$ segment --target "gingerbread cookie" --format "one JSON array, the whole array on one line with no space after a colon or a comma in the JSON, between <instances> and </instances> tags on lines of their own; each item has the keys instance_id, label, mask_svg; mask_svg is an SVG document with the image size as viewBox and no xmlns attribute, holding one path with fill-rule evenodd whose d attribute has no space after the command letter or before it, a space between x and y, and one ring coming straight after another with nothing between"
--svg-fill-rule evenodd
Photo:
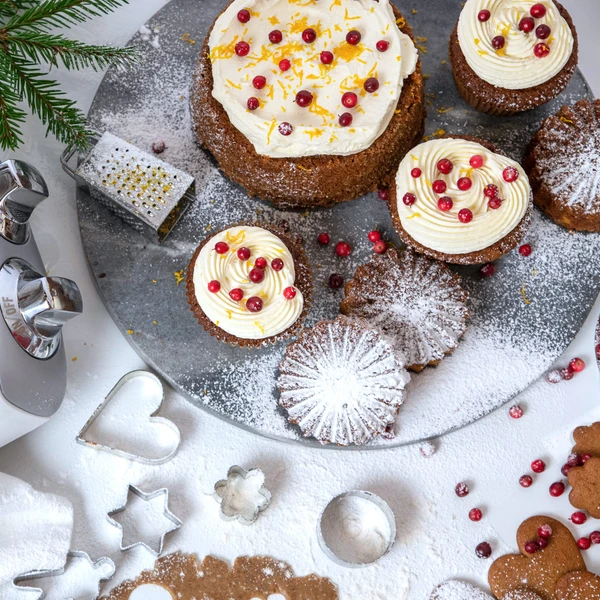
<instances>
[{"instance_id":1,"label":"gingerbread cookie","mask_svg":"<svg viewBox=\"0 0 600 600\"><path fill-rule=\"evenodd\" d=\"M239 557L231 569L227 563L208 555L200 564L195 556L176 553L157 559L153 570L145 571L135 580L122 583L107 596L105 600L147 600L145 596L163 599L163 593L165 600L252 600L256 599L267 600L270 595L279 594L287 600L338 600L337 589L330 580L313 575L302 577L295 577L291 567L285 563L269 557ZM154 595L150 596L150 587Z\"/></svg>"},{"instance_id":2,"label":"gingerbread cookie","mask_svg":"<svg viewBox=\"0 0 600 600\"><path fill-rule=\"evenodd\" d=\"M573 453L581 456L588 454L600 458L600 422L597 422L589 426L582 426L575 429L573 436L576 444L573 449Z\"/></svg>"},{"instance_id":3,"label":"gingerbread cookie","mask_svg":"<svg viewBox=\"0 0 600 600\"><path fill-rule=\"evenodd\" d=\"M588 572L576 572L565 575L558 583L556 589L556 596L557 600L600 600L600 577Z\"/></svg>"},{"instance_id":4,"label":"gingerbread cookie","mask_svg":"<svg viewBox=\"0 0 600 600\"><path fill-rule=\"evenodd\" d=\"M498 559L492 564L488 576L490 588L497 598L502 598L510 592L526 586L528 590L537 594L543 600L556 600L555 588L560 578L571 571L586 571L586 566L576 542L568 529L557 520L545 516L535 516L523 522L517 531L517 543L521 554L506 555ZM533 554L526 553L525 546L530 542L535 542L539 539L538 530L545 525L549 526L551 533L550 538L546 537L547 545L544 549L537 547Z\"/></svg>"},{"instance_id":5,"label":"gingerbread cookie","mask_svg":"<svg viewBox=\"0 0 600 600\"><path fill-rule=\"evenodd\" d=\"M569 496L570 503L576 508L586 510L593 518L600 519L600 458L592 457L587 460L583 466L575 467L568 472L568 479L572 489Z\"/></svg>"},{"instance_id":6,"label":"gingerbread cookie","mask_svg":"<svg viewBox=\"0 0 600 600\"><path fill-rule=\"evenodd\" d=\"M432 593L430 600L493 600L492 596L473 586L467 583L455 580L450 580L438 586ZM540 596L524 588L519 588L509 592L500 600L540 600Z\"/></svg>"}]
</instances>

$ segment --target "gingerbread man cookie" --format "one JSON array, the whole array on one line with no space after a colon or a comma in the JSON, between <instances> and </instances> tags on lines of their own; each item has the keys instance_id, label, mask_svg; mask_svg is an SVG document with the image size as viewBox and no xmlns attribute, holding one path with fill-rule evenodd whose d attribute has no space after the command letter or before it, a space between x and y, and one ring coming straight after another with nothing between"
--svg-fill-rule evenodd
<instances>
[{"instance_id":1,"label":"gingerbread man cookie","mask_svg":"<svg viewBox=\"0 0 600 600\"><path fill-rule=\"evenodd\" d=\"M555 590L557 583L564 575L573 571L586 571L586 566L576 542L568 529L557 520L545 516L535 516L523 522L517 531L517 543L521 554L514 554L501 557L492 564L488 576L490 588L497 598L504 598L508 593L523 587L536 594L543 600L557 600ZM533 541L536 550L532 553L527 553L526 548ZM538 543L540 539L539 531L543 533L544 542Z\"/></svg>"},{"instance_id":2,"label":"gingerbread man cookie","mask_svg":"<svg viewBox=\"0 0 600 600\"><path fill-rule=\"evenodd\" d=\"M587 454L600 458L600 422L597 422L589 426L582 426L575 429L573 436L576 444L573 449L573 453L582 456Z\"/></svg>"},{"instance_id":3,"label":"gingerbread man cookie","mask_svg":"<svg viewBox=\"0 0 600 600\"><path fill-rule=\"evenodd\" d=\"M556 589L556 596L557 600L600 600L600 577L588 572L576 572L565 575L558 583Z\"/></svg>"},{"instance_id":4,"label":"gingerbread man cookie","mask_svg":"<svg viewBox=\"0 0 600 600\"><path fill-rule=\"evenodd\" d=\"M572 468L568 474L568 480L572 488L569 497L570 503L576 508L586 510L593 518L600 519L600 458L592 457L587 460L583 466Z\"/></svg>"}]
</instances>

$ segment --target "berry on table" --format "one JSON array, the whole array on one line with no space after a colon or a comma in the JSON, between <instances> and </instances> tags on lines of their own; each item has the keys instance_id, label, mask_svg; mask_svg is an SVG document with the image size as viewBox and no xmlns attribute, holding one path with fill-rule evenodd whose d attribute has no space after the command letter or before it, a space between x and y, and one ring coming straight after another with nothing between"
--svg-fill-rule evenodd
<instances>
[{"instance_id":1,"label":"berry on table","mask_svg":"<svg viewBox=\"0 0 600 600\"><path fill-rule=\"evenodd\" d=\"M568 368L568 367L560 370L561 378L567 381L568 381L574 378L575 372Z\"/></svg>"},{"instance_id":2,"label":"berry on table","mask_svg":"<svg viewBox=\"0 0 600 600\"><path fill-rule=\"evenodd\" d=\"M152 145L152 151L156 154L162 154L167 148L167 147L164 141L160 141L158 142L153 142Z\"/></svg>"},{"instance_id":3,"label":"berry on table","mask_svg":"<svg viewBox=\"0 0 600 600\"><path fill-rule=\"evenodd\" d=\"M535 473L539 473L537 474L544 472L546 468L546 465L544 461L540 459L536 459L538 460L534 460L531 464L531 467L534 472Z\"/></svg>"},{"instance_id":4,"label":"berry on table","mask_svg":"<svg viewBox=\"0 0 600 600\"><path fill-rule=\"evenodd\" d=\"M350 255L352 251L352 248L347 242L341 241L336 245L335 250L336 254L340 257L346 257Z\"/></svg>"},{"instance_id":5,"label":"berry on table","mask_svg":"<svg viewBox=\"0 0 600 600\"><path fill-rule=\"evenodd\" d=\"M389 43L387 41L383 40L379 40L376 44L376 46L377 50L381 52L385 52L387 51L389 47Z\"/></svg>"},{"instance_id":6,"label":"berry on table","mask_svg":"<svg viewBox=\"0 0 600 600\"><path fill-rule=\"evenodd\" d=\"M238 302L242 300L244 295L244 293L242 289L238 288L233 288L229 293L230 298L235 301Z\"/></svg>"},{"instance_id":7,"label":"berry on table","mask_svg":"<svg viewBox=\"0 0 600 600\"><path fill-rule=\"evenodd\" d=\"M457 484L455 488L455 492L458 497L466 497L469 493L469 488L467 484L463 482L461 482Z\"/></svg>"},{"instance_id":8,"label":"berry on table","mask_svg":"<svg viewBox=\"0 0 600 600\"><path fill-rule=\"evenodd\" d=\"M529 475L523 475L519 480L520 485L525 488L530 488L533 483L533 478Z\"/></svg>"},{"instance_id":9,"label":"berry on table","mask_svg":"<svg viewBox=\"0 0 600 600\"><path fill-rule=\"evenodd\" d=\"M254 296L247 300L246 305L247 310L255 313L261 311L263 307L263 301L260 297Z\"/></svg>"},{"instance_id":10,"label":"berry on table","mask_svg":"<svg viewBox=\"0 0 600 600\"><path fill-rule=\"evenodd\" d=\"M552 528L548 524L544 524L538 528L538 536L542 538L549 539L552 535Z\"/></svg>"},{"instance_id":11,"label":"berry on table","mask_svg":"<svg viewBox=\"0 0 600 600\"><path fill-rule=\"evenodd\" d=\"M531 255L532 251L532 248L530 244L524 244L519 247L519 252L522 256L526 257Z\"/></svg>"},{"instance_id":12,"label":"berry on table","mask_svg":"<svg viewBox=\"0 0 600 600\"><path fill-rule=\"evenodd\" d=\"M555 384L559 383L562 379L562 375L561 371L557 369L554 369L547 372L545 378L548 383Z\"/></svg>"},{"instance_id":13,"label":"berry on table","mask_svg":"<svg viewBox=\"0 0 600 600\"><path fill-rule=\"evenodd\" d=\"M585 362L580 358L575 358L570 361L569 366L569 370L570 370L575 373L577 373L582 372L585 368Z\"/></svg>"},{"instance_id":14,"label":"berry on table","mask_svg":"<svg viewBox=\"0 0 600 600\"><path fill-rule=\"evenodd\" d=\"M596 344L595 351L596 357L599 361L600 359L600 344L598 344L597 346Z\"/></svg>"},{"instance_id":15,"label":"berry on table","mask_svg":"<svg viewBox=\"0 0 600 600\"><path fill-rule=\"evenodd\" d=\"M490 557L492 553L492 549L489 543L483 542L477 546L475 550L476 554L479 558L486 559Z\"/></svg>"},{"instance_id":16,"label":"berry on table","mask_svg":"<svg viewBox=\"0 0 600 600\"><path fill-rule=\"evenodd\" d=\"M486 9L482 10L478 13L478 20L481 22L486 22L490 19L491 15L490 11Z\"/></svg>"},{"instance_id":17,"label":"berry on table","mask_svg":"<svg viewBox=\"0 0 600 600\"><path fill-rule=\"evenodd\" d=\"M524 549L527 554L534 554L539 549L537 543L532 541L529 541L531 542L527 542L524 546Z\"/></svg>"},{"instance_id":18,"label":"berry on table","mask_svg":"<svg viewBox=\"0 0 600 600\"><path fill-rule=\"evenodd\" d=\"M458 217L459 221L465 224L471 222L473 218L473 214L471 210L467 208L462 208L458 213Z\"/></svg>"},{"instance_id":19,"label":"berry on table","mask_svg":"<svg viewBox=\"0 0 600 600\"><path fill-rule=\"evenodd\" d=\"M582 550L588 550L591 546L591 542L590 538L585 537L581 537L577 542L578 547Z\"/></svg>"},{"instance_id":20,"label":"berry on table","mask_svg":"<svg viewBox=\"0 0 600 600\"><path fill-rule=\"evenodd\" d=\"M271 265L272 269L275 271L280 271L282 270L284 266L284 261L280 258L276 258L272 260Z\"/></svg>"},{"instance_id":21,"label":"berry on table","mask_svg":"<svg viewBox=\"0 0 600 600\"><path fill-rule=\"evenodd\" d=\"M561 468L561 472L564 477L567 477L569 472L573 467L573 466L567 463L565 463Z\"/></svg>"},{"instance_id":22,"label":"berry on table","mask_svg":"<svg viewBox=\"0 0 600 600\"><path fill-rule=\"evenodd\" d=\"M221 285L219 281L215 280L208 282L208 291L212 293L217 293L221 290Z\"/></svg>"},{"instance_id":23,"label":"berry on table","mask_svg":"<svg viewBox=\"0 0 600 600\"><path fill-rule=\"evenodd\" d=\"M355 30L351 30L351 31L347 33L346 38L347 43L351 45L357 45L361 40L361 33Z\"/></svg>"},{"instance_id":24,"label":"berry on table","mask_svg":"<svg viewBox=\"0 0 600 600\"><path fill-rule=\"evenodd\" d=\"M481 520L483 515L482 511L478 508L473 508L469 513L469 519L474 522L477 522Z\"/></svg>"},{"instance_id":25,"label":"berry on table","mask_svg":"<svg viewBox=\"0 0 600 600\"><path fill-rule=\"evenodd\" d=\"M562 482L555 482L550 486L549 491L551 496L555 497L559 497L564 493L565 489L565 484Z\"/></svg>"},{"instance_id":26,"label":"berry on table","mask_svg":"<svg viewBox=\"0 0 600 600\"><path fill-rule=\"evenodd\" d=\"M403 203L407 206L412 206L416 201L416 197L414 194L410 193L406 193L403 197Z\"/></svg>"},{"instance_id":27,"label":"berry on table","mask_svg":"<svg viewBox=\"0 0 600 600\"><path fill-rule=\"evenodd\" d=\"M334 56L332 52L328 51L322 51L320 55L320 59L321 63L327 65L332 63L334 59Z\"/></svg>"},{"instance_id":28,"label":"berry on table","mask_svg":"<svg viewBox=\"0 0 600 600\"><path fill-rule=\"evenodd\" d=\"M248 22L250 20L251 16L250 12L246 9L241 9L237 14L237 18L239 22L244 24Z\"/></svg>"},{"instance_id":29,"label":"berry on table","mask_svg":"<svg viewBox=\"0 0 600 600\"><path fill-rule=\"evenodd\" d=\"M387 250L387 245L385 241L381 240L379 240L374 244L373 249L375 253L380 254L384 254Z\"/></svg>"},{"instance_id":30,"label":"berry on table","mask_svg":"<svg viewBox=\"0 0 600 600\"><path fill-rule=\"evenodd\" d=\"M293 299L297 295L297 291L293 286L289 286L283 290L283 294L285 298L289 300Z\"/></svg>"},{"instance_id":31,"label":"berry on table","mask_svg":"<svg viewBox=\"0 0 600 600\"><path fill-rule=\"evenodd\" d=\"M492 39L492 45L494 49L498 50L503 49L506 43L506 39L502 35L498 35Z\"/></svg>"},{"instance_id":32,"label":"berry on table","mask_svg":"<svg viewBox=\"0 0 600 600\"><path fill-rule=\"evenodd\" d=\"M519 30L525 33L529 33L534 30L535 26L535 22L533 18L529 17L523 17L519 23Z\"/></svg>"},{"instance_id":33,"label":"berry on table","mask_svg":"<svg viewBox=\"0 0 600 600\"><path fill-rule=\"evenodd\" d=\"M324 245L324 246L329 244L330 242L330 236L327 232L323 232L318 235L317 239L319 244Z\"/></svg>"},{"instance_id":34,"label":"berry on table","mask_svg":"<svg viewBox=\"0 0 600 600\"><path fill-rule=\"evenodd\" d=\"M368 93L372 93L376 92L379 88L379 83L378 79L374 77L370 77L364 82L363 86L366 92Z\"/></svg>"},{"instance_id":35,"label":"berry on table","mask_svg":"<svg viewBox=\"0 0 600 600\"><path fill-rule=\"evenodd\" d=\"M524 411L522 407L518 405L513 405L509 410L509 414L511 418L515 419L519 419L523 417Z\"/></svg>"},{"instance_id":36,"label":"berry on table","mask_svg":"<svg viewBox=\"0 0 600 600\"><path fill-rule=\"evenodd\" d=\"M582 456L574 453L569 456L569 457L567 461L567 464L572 467L579 466L583 465L583 463Z\"/></svg>"},{"instance_id":37,"label":"berry on table","mask_svg":"<svg viewBox=\"0 0 600 600\"><path fill-rule=\"evenodd\" d=\"M328 284L331 289L338 289L342 287L344 282L344 280L342 276L338 274L334 273L329 276Z\"/></svg>"},{"instance_id":38,"label":"berry on table","mask_svg":"<svg viewBox=\"0 0 600 600\"><path fill-rule=\"evenodd\" d=\"M590 534L590 541L594 544L600 544L600 531L595 531Z\"/></svg>"},{"instance_id":39,"label":"berry on table","mask_svg":"<svg viewBox=\"0 0 600 600\"><path fill-rule=\"evenodd\" d=\"M250 51L250 47L248 43L244 41L239 41L235 46L235 52L237 56L242 57L247 56Z\"/></svg>"},{"instance_id":40,"label":"berry on table","mask_svg":"<svg viewBox=\"0 0 600 600\"><path fill-rule=\"evenodd\" d=\"M251 250L245 247L242 247L238 249L237 254L238 258L243 261L245 261L249 259L251 254Z\"/></svg>"},{"instance_id":41,"label":"berry on table","mask_svg":"<svg viewBox=\"0 0 600 600\"><path fill-rule=\"evenodd\" d=\"M314 29L310 28L306 28L302 33L302 38L304 42L309 43L313 43L316 39L317 35Z\"/></svg>"},{"instance_id":42,"label":"berry on table","mask_svg":"<svg viewBox=\"0 0 600 600\"><path fill-rule=\"evenodd\" d=\"M437 169L443 174L448 174L452 171L453 167L453 163L448 159L441 159L437 164Z\"/></svg>"},{"instance_id":43,"label":"berry on table","mask_svg":"<svg viewBox=\"0 0 600 600\"><path fill-rule=\"evenodd\" d=\"M288 122L283 122L278 126L278 130L281 135L286 136L290 136L293 131L293 126Z\"/></svg>"},{"instance_id":44,"label":"berry on table","mask_svg":"<svg viewBox=\"0 0 600 600\"><path fill-rule=\"evenodd\" d=\"M342 104L347 108L353 108L357 105L358 99L357 95L353 92L345 92L342 97Z\"/></svg>"},{"instance_id":45,"label":"berry on table","mask_svg":"<svg viewBox=\"0 0 600 600\"><path fill-rule=\"evenodd\" d=\"M495 266L494 264L490 262L491 263L487 263L480 268L480 275L483 277L492 277L495 273Z\"/></svg>"},{"instance_id":46,"label":"berry on table","mask_svg":"<svg viewBox=\"0 0 600 600\"><path fill-rule=\"evenodd\" d=\"M227 253L229 249L229 247L227 243L220 241L222 242L217 242L215 245L215 250L218 254L222 254L220 255Z\"/></svg>"},{"instance_id":47,"label":"berry on table","mask_svg":"<svg viewBox=\"0 0 600 600\"><path fill-rule=\"evenodd\" d=\"M276 29L272 31L271 31L268 36L269 37L269 41L274 44L279 44L282 40L283 36L281 31L277 29Z\"/></svg>"},{"instance_id":48,"label":"berry on table","mask_svg":"<svg viewBox=\"0 0 600 600\"><path fill-rule=\"evenodd\" d=\"M347 127L351 125L353 120L352 114L345 112L345 113L341 114L339 118L339 125L342 127Z\"/></svg>"},{"instance_id":49,"label":"berry on table","mask_svg":"<svg viewBox=\"0 0 600 600\"><path fill-rule=\"evenodd\" d=\"M546 14L547 10L545 6L541 3L537 3L531 7L530 12L531 16L535 18L543 18Z\"/></svg>"},{"instance_id":50,"label":"berry on table","mask_svg":"<svg viewBox=\"0 0 600 600\"><path fill-rule=\"evenodd\" d=\"M254 97L250 97L247 101L247 106L248 110L253 111L259 108L260 104L258 98Z\"/></svg>"},{"instance_id":51,"label":"berry on table","mask_svg":"<svg viewBox=\"0 0 600 600\"><path fill-rule=\"evenodd\" d=\"M581 525L585 523L587 520L587 516L584 512L578 511L574 513L573 513L570 519L573 523L577 525Z\"/></svg>"},{"instance_id":52,"label":"berry on table","mask_svg":"<svg viewBox=\"0 0 600 600\"><path fill-rule=\"evenodd\" d=\"M381 234L378 230L373 230L368 233L368 239L373 243L375 243L381 240Z\"/></svg>"},{"instance_id":53,"label":"berry on table","mask_svg":"<svg viewBox=\"0 0 600 600\"><path fill-rule=\"evenodd\" d=\"M311 92L307 90L302 90L297 93L295 100L298 106L303 107L307 107L311 104L313 100L313 96Z\"/></svg>"},{"instance_id":54,"label":"berry on table","mask_svg":"<svg viewBox=\"0 0 600 600\"><path fill-rule=\"evenodd\" d=\"M253 78L252 83L254 88L259 90L264 88L266 84L266 79L264 76L258 75Z\"/></svg>"},{"instance_id":55,"label":"berry on table","mask_svg":"<svg viewBox=\"0 0 600 600\"><path fill-rule=\"evenodd\" d=\"M442 197L438 200L438 207L441 211L446 212L450 211L453 207L453 203L452 199L446 196Z\"/></svg>"}]
</instances>

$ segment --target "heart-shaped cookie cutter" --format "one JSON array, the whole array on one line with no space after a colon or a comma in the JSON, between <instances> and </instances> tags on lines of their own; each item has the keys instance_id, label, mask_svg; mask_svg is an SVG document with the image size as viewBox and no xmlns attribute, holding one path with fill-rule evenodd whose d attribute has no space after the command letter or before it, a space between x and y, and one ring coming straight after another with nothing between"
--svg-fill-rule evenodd
<instances>
[{"instance_id":1,"label":"heart-shaped cookie cutter","mask_svg":"<svg viewBox=\"0 0 600 600\"><path fill-rule=\"evenodd\" d=\"M40 588L29 586L23 586L19 584L29 581L48 578L58 577L64 574L67 570L67 564L58 570L49 570L31 571L14 579L13 586L15 590L37 592L39 595L36 600L44 600L46 593ZM100 596L100 591L101 583L111 580L117 570L114 563L109 557L103 557L94 562L86 552L78 551L70 551L67 555L67 559L73 559L73 558L85 560L94 570L104 564L110 566L110 571L106 576L102 577L98 580L98 587L95 591L95 597ZM71 596L64 600L74 600Z\"/></svg>"},{"instance_id":2,"label":"heart-shaped cookie cutter","mask_svg":"<svg viewBox=\"0 0 600 600\"><path fill-rule=\"evenodd\" d=\"M155 375L147 371L137 370L124 375L108 394L103 402L94 412L77 435L76 440L79 444L98 450L102 451L130 460L152 465L161 465L171 460L177 454L181 441L181 433L178 427L171 421L163 417L157 416L163 406L164 400L164 388L160 379ZM160 388L161 395L161 399L157 409L149 416L149 422L163 425L169 428L174 432L176 443L174 448L168 455L158 458L149 458L139 455L117 448L112 447L85 439L85 435L104 409L126 384L134 379L140 377L145 378L154 385Z\"/></svg>"}]
</instances>

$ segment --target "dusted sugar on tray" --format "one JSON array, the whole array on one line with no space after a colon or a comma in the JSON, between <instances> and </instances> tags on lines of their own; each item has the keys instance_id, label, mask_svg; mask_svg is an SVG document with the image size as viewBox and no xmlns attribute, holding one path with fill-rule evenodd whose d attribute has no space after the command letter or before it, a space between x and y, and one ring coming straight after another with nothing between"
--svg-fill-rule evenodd
<instances>
[{"instance_id":1,"label":"dusted sugar on tray","mask_svg":"<svg viewBox=\"0 0 600 600\"><path fill-rule=\"evenodd\" d=\"M424 122L423 85L417 51L405 21L387 0L333 0L299 3L294 0L234 0L216 20L203 49L192 88L192 114L197 136L213 154L225 174L248 189L250 193L283 205L296 206L330 205L376 189L407 151L421 138ZM354 174L343 170L352 164Z\"/></svg>"},{"instance_id":2,"label":"dusted sugar on tray","mask_svg":"<svg viewBox=\"0 0 600 600\"><path fill-rule=\"evenodd\" d=\"M467 0L450 40L450 56L454 77L458 90L468 103L478 110L494 115L510 115L535 108L551 100L560 94L571 80L577 66L578 50L577 34L570 16L560 3L550 0L535 3L530 0Z\"/></svg>"},{"instance_id":3,"label":"dusted sugar on tray","mask_svg":"<svg viewBox=\"0 0 600 600\"><path fill-rule=\"evenodd\" d=\"M390 189L388 203L395 227L404 242L418 252L445 262L460 264L478 264L493 261L516 247L524 236L530 221L531 207L531 190L527 176L518 163L498 152L493 145L477 138L465 137L448 137L424 143L413 149L401 163L396 176L396 185Z\"/></svg>"},{"instance_id":4,"label":"dusted sugar on tray","mask_svg":"<svg viewBox=\"0 0 600 600\"><path fill-rule=\"evenodd\" d=\"M282 232L268 226L239 225L227 229L209 237L199 246L190 263L187 274L188 301L199 323L212 335L218 339L235 345L256 347L298 333L309 306L312 293L311 277L306 254L297 242Z\"/></svg>"}]
</instances>

